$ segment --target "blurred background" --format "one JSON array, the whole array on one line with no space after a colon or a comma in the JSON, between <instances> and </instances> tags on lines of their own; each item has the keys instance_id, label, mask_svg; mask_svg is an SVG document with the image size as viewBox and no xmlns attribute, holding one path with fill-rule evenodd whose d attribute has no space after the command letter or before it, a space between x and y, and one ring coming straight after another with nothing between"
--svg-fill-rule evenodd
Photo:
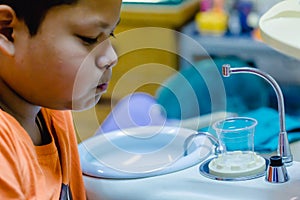
<instances>
[{"instance_id":1,"label":"blurred background","mask_svg":"<svg viewBox=\"0 0 300 200\"><path fill-rule=\"evenodd\" d=\"M173 105L170 101L165 86L170 86L170 80L176 79L179 72L185 75L193 74L192 69L200 69L209 76L207 68L211 65L218 67L225 62L233 63L238 67L242 65L260 68L274 77L281 86L286 99L286 112L293 116L299 116L300 102L299 88L300 84L300 61L278 52L262 42L258 27L259 17L280 0L139 0L123 0L120 23L115 32L117 38L111 38L120 61L113 69L113 75L107 92L94 109L74 114L75 120L81 124L75 127L80 134L79 141L83 140L93 135L115 106L126 96L135 92L142 92L153 96L165 109L168 118L181 118L172 112ZM271 88L255 79L244 77L224 84L231 98L230 108L235 112L245 112L263 105L276 109L277 104L276 97ZM247 88L246 93L253 92L256 99L241 93L241 89L235 86ZM235 94L245 95L243 101L235 99ZM208 113L212 110L202 111L195 113L187 117L193 117L193 115ZM202 95L203 107L211 106ZM240 103L249 103L247 108L241 107ZM182 84L178 83L174 88L182 88ZM185 96L187 104L190 96ZM233 87L232 92L227 87ZM202 82L197 79L197 84ZM249 84L241 86L245 82Z\"/></svg>"}]
</instances>

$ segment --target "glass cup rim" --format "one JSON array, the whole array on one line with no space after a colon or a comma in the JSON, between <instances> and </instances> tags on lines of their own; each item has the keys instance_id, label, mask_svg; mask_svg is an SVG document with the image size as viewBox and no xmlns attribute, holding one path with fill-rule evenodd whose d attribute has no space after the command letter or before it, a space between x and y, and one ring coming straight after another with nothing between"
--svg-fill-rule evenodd
<instances>
[{"instance_id":1,"label":"glass cup rim","mask_svg":"<svg viewBox=\"0 0 300 200\"><path fill-rule=\"evenodd\" d=\"M256 119L255 118L247 117L230 117L228 118L222 119L217 121L214 123L213 124L213 129L218 132L222 131L223 132L236 132L238 131L251 129L255 127L258 123ZM217 127L218 124L228 121L232 121L233 120L243 120L252 121L253 123L251 125L243 127L244 128L239 128L228 130L230 129L225 129Z\"/></svg>"}]
</instances>

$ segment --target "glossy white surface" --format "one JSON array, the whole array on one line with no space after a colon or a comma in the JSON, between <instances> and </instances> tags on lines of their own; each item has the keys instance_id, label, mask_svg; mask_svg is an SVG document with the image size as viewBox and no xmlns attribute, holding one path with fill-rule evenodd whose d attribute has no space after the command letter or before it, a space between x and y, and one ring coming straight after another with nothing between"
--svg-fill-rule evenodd
<instances>
[{"instance_id":1,"label":"glossy white surface","mask_svg":"<svg viewBox=\"0 0 300 200\"><path fill-rule=\"evenodd\" d=\"M290 180L287 183L279 184L270 183L265 181L265 177L244 181L228 182L230 181L221 181L209 179L199 174L199 164L178 172L163 175L159 176L139 179L120 180L114 179L100 179L84 176L84 180L86 185L88 198L94 200L100 199L103 200L133 200L137 199L148 200L212 200L242 200L295 200L300 199L300 162L294 162L294 164L287 169L290 176Z\"/></svg>"},{"instance_id":2,"label":"glossy white surface","mask_svg":"<svg viewBox=\"0 0 300 200\"><path fill-rule=\"evenodd\" d=\"M260 19L259 26L263 40L269 45L278 50L286 54L300 59L300 36L299 38L300 32L300 4L299 0L286 0L277 4L264 14Z\"/></svg>"},{"instance_id":3,"label":"glossy white surface","mask_svg":"<svg viewBox=\"0 0 300 200\"><path fill-rule=\"evenodd\" d=\"M223 200L288 200L293 200L300 199L300 162L295 161L293 165L287 168L290 178L287 183L279 184L274 184L266 182L264 176L259 178L243 181L223 181L210 179L200 174L199 169L203 159L208 155L211 145L209 141L201 137L195 142L202 147L196 151L196 144L191 144L189 153L187 157L182 157L184 140L190 135L196 133L188 129L183 129L171 127L144 127L137 129L128 129L121 131L112 132L105 135L92 138L79 145L81 159L85 173L95 173L94 176L99 176L98 178L87 175L83 176L87 193L88 199L95 200L177 200L210 200L214 199ZM133 159L137 154L141 156L145 155L149 156L146 163L143 159L139 160ZM128 165L123 164L126 159L132 160ZM150 143L138 143L148 138ZM111 154L110 159L105 160L105 154ZM165 159L170 156L175 159ZM163 151L164 147L168 150Z\"/></svg>"},{"instance_id":4,"label":"glossy white surface","mask_svg":"<svg viewBox=\"0 0 300 200\"><path fill-rule=\"evenodd\" d=\"M140 178L165 174L184 169L199 163L210 155L212 148L210 141L205 137L200 137L194 140L189 147L189 154L184 157L184 142L188 136L198 133L190 129L175 127L151 126L143 126L114 131L93 137L79 144L79 150L82 168L84 174L96 177L124 179Z\"/></svg>"}]
</instances>

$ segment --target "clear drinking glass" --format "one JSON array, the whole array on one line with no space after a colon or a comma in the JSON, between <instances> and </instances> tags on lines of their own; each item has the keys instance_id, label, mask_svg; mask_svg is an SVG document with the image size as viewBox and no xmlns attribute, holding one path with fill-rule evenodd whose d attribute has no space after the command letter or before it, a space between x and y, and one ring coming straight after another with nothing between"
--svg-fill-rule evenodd
<instances>
[{"instance_id":1,"label":"clear drinking glass","mask_svg":"<svg viewBox=\"0 0 300 200\"><path fill-rule=\"evenodd\" d=\"M228 118L214 123L213 126L218 136L219 143L221 151L216 158L212 160L209 164L209 170L211 174L221 177L243 177L254 176L263 173L265 169L265 159L258 155L254 151L254 134L257 123L256 119L245 117L235 117L231 118Z\"/></svg>"},{"instance_id":2,"label":"clear drinking glass","mask_svg":"<svg viewBox=\"0 0 300 200\"><path fill-rule=\"evenodd\" d=\"M230 154L235 152L250 153L254 152L254 136L255 128L257 124L257 120L247 117L235 117L231 118L227 118L223 120L218 121L212 125L217 134L219 142L223 150L223 154Z\"/></svg>"}]
</instances>

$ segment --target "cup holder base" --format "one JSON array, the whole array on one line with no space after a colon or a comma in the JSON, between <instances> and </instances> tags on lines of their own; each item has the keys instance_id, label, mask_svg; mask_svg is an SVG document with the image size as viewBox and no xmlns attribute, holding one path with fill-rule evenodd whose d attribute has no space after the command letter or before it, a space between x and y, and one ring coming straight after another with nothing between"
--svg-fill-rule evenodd
<instances>
[{"instance_id":1,"label":"cup holder base","mask_svg":"<svg viewBox=\"0 0 300 200\"><path fill-rule=\"evenodd\" d=\"M266 160L266 167L265 171L261 172L260 173L248 176L238 177L223 177L214 175L209 172L209 164L215 157L212 158L205 161L200 165L199 170L200 174L204 176L205 177L215 180L224 181L243 181L252 179L259 178L265 175L269 161L268 159L264 159Z\"/></svg>"}]
</instances>

